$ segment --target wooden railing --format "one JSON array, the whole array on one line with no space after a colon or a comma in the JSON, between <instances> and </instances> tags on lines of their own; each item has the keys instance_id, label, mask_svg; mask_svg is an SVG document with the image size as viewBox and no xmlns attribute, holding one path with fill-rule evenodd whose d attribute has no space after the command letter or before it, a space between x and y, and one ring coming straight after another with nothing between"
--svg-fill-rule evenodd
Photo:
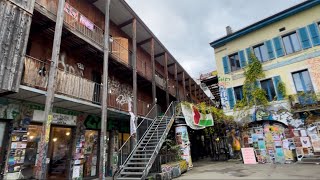
<instances>
[{"instance_id":1,"label":"wooden railing","mask_svg":"<svg viewBox=\"0 0 320 180\"><path fill-rule=\"evenodd\" d=\"M156 84L157 84L162 88L164 89L166 86L166 81L165 80L160 74L156 73L155 78Z\"/></svg>"},{"instance_id":2,"label":"wooden railing","mask_svg":"<svg viewBox=\"0 0 320 180\"><path fill-rule=\"evenodd\" d=\"M61 69L57 69L56 86L55 92L58 94L62 94L74 98L84 100L90 102L94 104L101 104L102 90L102 85L94 82L90 80L84 78L78 75L67 72ZM26 55L24 65L24 71L22 79L22 84L31 87L43 90L47 90L48 77L50 66L49 61L43 61ZM122 111L128 112L128 104L121 104L117 102L117 95L108 93L108 107ZM141 100L137 100L137 105L138 115L145 116L148 112L151 104Z\"/></svg>"}]
</instances>

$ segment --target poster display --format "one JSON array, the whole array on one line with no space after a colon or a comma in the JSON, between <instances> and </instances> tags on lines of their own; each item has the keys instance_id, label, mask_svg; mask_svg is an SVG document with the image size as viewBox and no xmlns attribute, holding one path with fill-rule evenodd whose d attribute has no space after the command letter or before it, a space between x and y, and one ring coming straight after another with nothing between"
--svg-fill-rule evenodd
<instances>
[{"instance_id":1,"label":"poster display","mask_svg":"<svg viewBox=\"0 0 320 180\"><path fill-rule=\"evenodd\" d=\"M254 154L254 149L252 148L241 148L242 155L244 164L254 164L258 163L256 161L255 152Z\"/></svg>"},{"instance_id":2,"label":"poster display","mask_svg":"<svg viewBox=\"0 0 320 180\"><path fill-rule=\"evenodd\" d=\"M182 159L186 160L188 164L188 167L191 168L193 167L191 156L190 143L188 134L187 127L186 125L178 125L175 127L175 131L176 141L182 151Z\"/></svg>"}]
</instances>

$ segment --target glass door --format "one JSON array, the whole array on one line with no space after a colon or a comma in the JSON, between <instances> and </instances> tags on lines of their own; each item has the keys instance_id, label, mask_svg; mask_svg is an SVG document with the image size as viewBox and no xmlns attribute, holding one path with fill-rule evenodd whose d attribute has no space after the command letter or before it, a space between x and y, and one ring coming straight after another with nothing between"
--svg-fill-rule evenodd
<instances>
[{"instance_id":1,"label":"glass door","mask_svg":"<svg viewBox=\"0 0 320 180\"><path fill-rule=\"evenodd\" d=\"M86 130L85 133L85 148L84 152L85 156L84 171L84 177L93 177L97 176L98 166L98 154L99 136L99 132L95 130Z\"/></svg>"},{"instance_id":2,"label":"glass door","mask_svg":"<svg viewBox=\"0 0 320 180\"><path fill-rule=\"evenodd\" d=\"M70 162L71 158L72 148L71 150L72 145L71 128L61 127L52 127L50 138L49 150L49 154L50 160L48 172L48 179L68 179Z\"/></svg>"}]
</instances>

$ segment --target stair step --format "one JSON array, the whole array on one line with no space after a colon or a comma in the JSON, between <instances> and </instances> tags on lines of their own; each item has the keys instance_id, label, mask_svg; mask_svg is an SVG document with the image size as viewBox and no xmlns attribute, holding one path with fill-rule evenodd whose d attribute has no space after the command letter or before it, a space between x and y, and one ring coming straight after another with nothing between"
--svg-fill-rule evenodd
<instances>
[{"instance_id":1,"label":"stair step","mask_svg":"<svg viewBox=\"0 0 320 180\"><path fill-rule=\"evenodd\" d=\"M129 165L147 165L148 162L144 161L146 162L130 162L130 161L126 164Z\"/></svg>"},{"instance_id":2,"label":"stair step","mask_svg":"<svg viewBox=\"0 0 320 180\"><path fill-rule=\"evenodd\" d=\"M146 168L144 167L125 167L122 169L133 170L140 170L140 169L144 170Z\"/></svg>"},{"instance_id":3,"label":"stair step","mask_svg":"<svg viewBox=\"0 0 320 180\"><path fill-rule=\"evenodd\" d=\"M130 162L132 160L149 160L151 158L130 158Z\"/></svg>"},{"instance_id":4,"label":"stair step","mask_svg":"<svg viewBox=\"0 0 320 180\"><path fill-rule=\"evenodd\" d=\"M132 178L126 177L119 177L115 179L120 180L141 180L141 178L134 178L130 177Z\"/></svg>"},{"instance_id":5,"label":"stair step","mask_svg":"<svg viewBox=\"0 0 320 180\"><path fill-rule=\"evenodd\" d=\"M151 154L134 154L133 157L147 157L147 156L151 157L153 155Z\"/></svg>"},{"instance_id":6,"label":"stair step","mask_svg":"<svg viewBox=\"0 0 320 180\"><path fill-rule=\"evenodd\" d=\"M122 172L119 174L126 175L141 175L144 173L142 172Z\"/></svg>"},{"instance_id":7,"label":"stair step","mask_svg":"<svg viewBox=\"0 0 320 180\"><path fill-rule=\"evenodd\" d=\"M135 151L138 152L144 152L142 153L147 152L153 152L155 150L142 150L144 151L140 150Z\"/></svg>"}]
</instances>

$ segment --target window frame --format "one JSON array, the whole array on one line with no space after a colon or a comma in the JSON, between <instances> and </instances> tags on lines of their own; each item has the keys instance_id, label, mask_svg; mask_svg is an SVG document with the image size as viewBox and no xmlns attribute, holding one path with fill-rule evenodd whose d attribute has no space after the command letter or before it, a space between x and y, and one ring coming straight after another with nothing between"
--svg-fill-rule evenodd
<instances>
[{"instance_id":1,"label":"window frame","mask_svg":"<svg viewBox=\"0 0 320 180\"><path fill-rule=\"evenodd\" d=\"M240 57L238 52L234 53L233 53L227 56L228 58L228 62L230 66L230 71L232 72L237 71L241 69L242 69L241 66ZM234 57L234 62L236 69L234 70L231 68L233 67L231 62L231 58L229 58L233 56L237 56L239 58L236 60ZM239 67L237 67L237 61L238 59L239 65Z\"/></svg>"},{"instance_id":2,"label":"window frame","mask_svg":"<svg viewBox=\"0 0 320 180\"><path fill-rule=\"evenodd\" d=\"M300 79L303 77L301 77L301 73L305 71L307 72L310 79L311 85L312 85L312 89L311 93L315 92L314 85L312 79L310 75L309 69L302 69L302 70L291 72L291 75L293 82L296 93L298 93L297 88L295 81L295 79L293 75L299 73L300 80L304 80L302 81L305 82L304 79ZM304 82L302 85L304 92L306 92L306 85Z\"/></svg>"},{"instance_id":3,"label":"window frame","mask_svg":"<svg viewBox=\"0 0 320 180\"><path fill-rule=\"evenodd\" d=\"M263 63L264 62L266 62L270 60L269 58L268 49L265 43L259 43L259 44L252 46L252 50L255 55L258 59L259 61ZM266 59L263 59L261 48L263 46L265 48L266 52ZM259 48L259 51L261 58L260 60L259 58L256 54L255 51L255 48Z\"/></svg>"},{"instance_id":4,"label":"window frame","mask_svg":"<svg viewBox=\"0 0 320 180\"><path fill-rule=\"evenodd\" d=\"M267 95L266 97L269 102L272 102L275 98L277 95L277 94L274 84L273 78L266 78L268 79L261 80L260 83L260 88L265 91L266 91L266 95ZM267 84L267 89L265 89L262 87L262 83L267 81L271 82ZM273 87L274 95L273 97L272 94L270 84Z\"/></svg>"},{"instance_id":5,"label":"window frame","mask_svg":"<svg viewBox=\"0 0 320 180\"><path fill-rule=\"evenodd\" d=\"M234 87L233 88L234 94L236 102L241 101L243 98L244 100L243 89L243 85L240 86ZM236 89L240 89L241 95L240 93L241 96L239 101L237 97Z\"/></svg>"},{"instance_id":6,"label":"window frame","mask_svg":"<svg viewBox=\"0 0 320 180\"><path fill-rule=\"evenodd\" d=\"M285 54L286 55L294 54L294 53L302 51L303 49L299 35L298 31L296 30L282 35L280 36L281 38L281 43L282 43ZM299 47L300 47L300 49L296 51L294 50L294 46L292 41L291 39L291 35L292 35L295 34L297 38ZM291 47L293 52L289 53L287 51L286 45L284 41L285 36L286 37L289 37Z\"/></svg>"}]
</instances>

